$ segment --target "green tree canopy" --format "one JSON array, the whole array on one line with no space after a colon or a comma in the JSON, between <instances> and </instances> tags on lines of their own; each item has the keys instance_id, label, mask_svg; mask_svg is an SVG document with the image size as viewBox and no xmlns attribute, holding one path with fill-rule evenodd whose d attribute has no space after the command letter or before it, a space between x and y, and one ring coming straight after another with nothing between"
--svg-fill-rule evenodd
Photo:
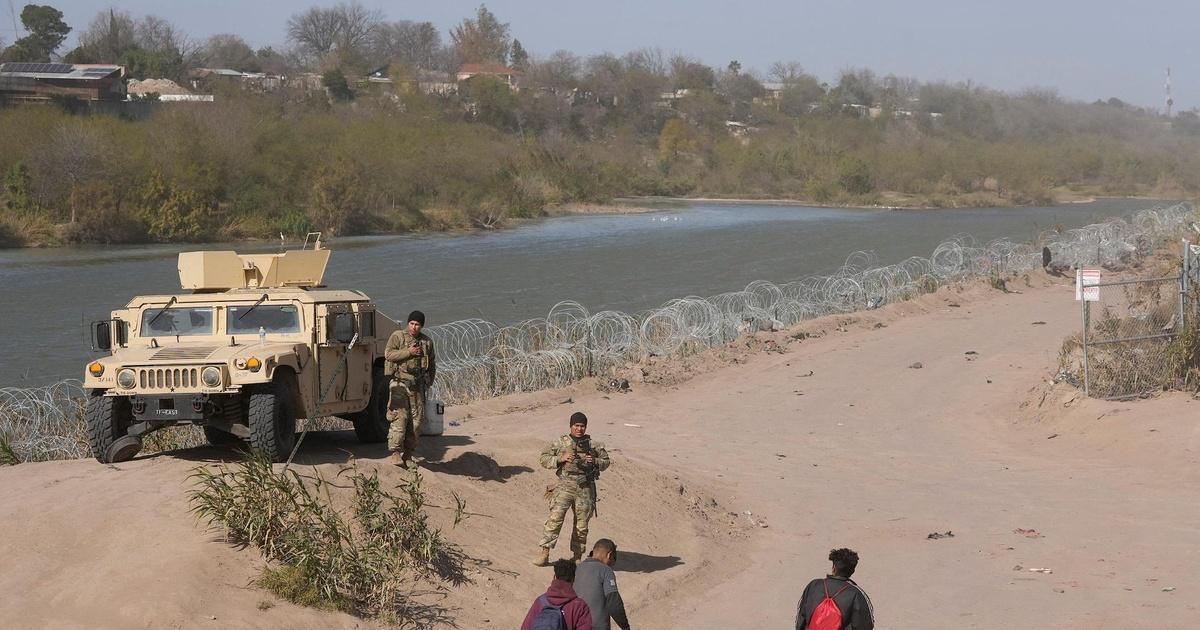
<instances>
[{"instance_id":1,"label":"green tree canopy","mask_svg":"<svg viewBox=\"0 0 1200 630\"><path fill-rule=\"evenodd\" d=\"M48 62L72 30L63 20L63 13L49 5L41 5L27 4L20 14L21 23L29 34L14 42L2 55L3 60L33 62Z\"/></svg>"},{"instance_id":2,"label":"green tree canopy","mask_svg":"<svg viewBox=\"0 0 1200 630\"><path fill-rule=\"evenodd\" d=\"M527 68L529 60L529 54L521 44L519 40L514 39L512 44L511 53L511 64L513 68L524 71Z\"/></svg>"}]
</instances>

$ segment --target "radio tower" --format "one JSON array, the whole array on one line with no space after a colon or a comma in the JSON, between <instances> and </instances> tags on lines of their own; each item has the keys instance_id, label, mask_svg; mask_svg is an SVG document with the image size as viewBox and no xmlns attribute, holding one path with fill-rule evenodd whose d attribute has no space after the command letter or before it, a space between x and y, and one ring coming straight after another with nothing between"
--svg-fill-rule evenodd
<instances>
[{"instance_id":1,"label":"radio tower","mask_svg":"<svg viewBox=\"0 0 1200 630\"><path fill-rule=\"evenodd\" d=\"M1166 115L1169 119L1172 114L1173 99L1171 93L1171 74L1170 67L1166 67L1165 95Z\"/></svg>"}]
</instances>

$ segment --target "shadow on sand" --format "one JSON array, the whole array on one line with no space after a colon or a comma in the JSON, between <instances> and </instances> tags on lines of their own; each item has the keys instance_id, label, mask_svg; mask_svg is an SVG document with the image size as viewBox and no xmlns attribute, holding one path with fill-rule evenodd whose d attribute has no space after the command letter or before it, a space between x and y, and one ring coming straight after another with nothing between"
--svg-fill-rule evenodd
<instances>
[{"instance_id":1,"label":"shadow on sand","mask_svg":"<svg viewBox=\"0 0 1200 630\"><path fill-rule=\"evenodd\" d=\"M360 443L352 430L308 431L293 462L302 465L313 465L347 463L353 459L384 461L389 455L386 443ZM426 467L432 470L454 474L466 474L489 480L503 481L515 474L533 470L525 467L500 467L489 457L466 452L450 462L441 463L450 447L474 444L469 436L449 435L445 436L423 436L419 441L418 454L426 461ZM222 463L240 461L247 446L244 441L236 444L215 446L210 445L163 451L140 455L136 459L146 459L166 456L182 460L206 463ZM481 460L454 464L472 454Z\"/></svg>"},{"instance_id":2,"label":"shadow on sand","mask_svg":"<svg viewBox=\"0 0 1200 630\"><path fill-rule=\"evenodd\" d=\"M650 573L673 568L685 564L679 556L656 556L619 549L616 564L613 568L617 571L633 573Z\"/></svg>"}]
</instances>

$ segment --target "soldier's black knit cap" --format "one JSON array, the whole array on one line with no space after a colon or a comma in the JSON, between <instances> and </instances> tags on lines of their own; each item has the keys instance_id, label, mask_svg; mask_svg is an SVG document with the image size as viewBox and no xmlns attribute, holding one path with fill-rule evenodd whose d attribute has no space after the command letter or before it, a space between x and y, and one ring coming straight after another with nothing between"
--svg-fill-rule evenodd
<instances>
[{"instance_id":1,"label":"soldier's black knit cap","mask_svg":"<svg viewBox=\"0 0 1200 630\"><path fill-rule=\"evenodd\" d=\"M409 315L407 321L415 321L424 327L425 323L425 317L424 313L418 310L413 310Z\"/></svg>"},{"instance_id":2,"label":"soldier's black knit cap","mask_svg":"<svg viewBox=\"0 0 1200 630\"><path fill-rule=\"evenodd\" d=\"M580 412L574 412L570 417L569 421L569 425L582 424L586 426L588 423L588 418L584 413Z\"/></svg>"}]
</instances>

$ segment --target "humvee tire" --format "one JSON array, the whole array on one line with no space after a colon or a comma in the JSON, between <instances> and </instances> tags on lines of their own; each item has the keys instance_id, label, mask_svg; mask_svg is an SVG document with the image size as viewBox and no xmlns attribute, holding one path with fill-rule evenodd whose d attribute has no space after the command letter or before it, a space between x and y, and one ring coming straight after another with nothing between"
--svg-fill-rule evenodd
<instances>
[{"instance_id":1,"label":"humvee tire","mask_svg":"<svg viewBox=\"0 0 1200 630\"><path fill-rule=\"evenodd\" d=\"M131 459L138 450L118 449L117 458L113 460L110 451L114 442L125 436L132 421L132 411L127 398L95 395L86 400L85 421L91 452L100 463L114 463Z\"/></svg>"},{"instance_id":2,"label":"humvee tire","mask_svg":"<svg viewBox=\"0 0 1200 630\"><path fill-rule=\"evenodd\" d=\"M390 427L390 423L387 418L387 407L390 395L390 380L384 374L382 366L376 366L373 371L372 396L366 408L354 417L353 422L355 432L359 441L363 443L377 443L386 441Z\"/></svg>"},{"instance_id":3,"label":"humvee tire","mask_svg":"<svg viewBox=\"0 0 1200 630\"><path fill-rule=\"evenodd\" d=\"M263 453L276 462L284 461L290 454L295 442L296 428L296 416L292 391L291 379L286 375L277 375L272 382L255 388L249 395L249 405L247 421L250 433L249 442L251 448Z\"/></svg>"},{"instance_id":4,"label":"humvee tire","mask_svg":"<svg viewBox=\"0 0 1200 630\"><path fill-rule=\"evenodd\" d=\"M203 429L206 438L209 444L216 446L239 444L242 440L238 437L230 433L215 427L205 425Z\"/></svg>"}]
</instances>

